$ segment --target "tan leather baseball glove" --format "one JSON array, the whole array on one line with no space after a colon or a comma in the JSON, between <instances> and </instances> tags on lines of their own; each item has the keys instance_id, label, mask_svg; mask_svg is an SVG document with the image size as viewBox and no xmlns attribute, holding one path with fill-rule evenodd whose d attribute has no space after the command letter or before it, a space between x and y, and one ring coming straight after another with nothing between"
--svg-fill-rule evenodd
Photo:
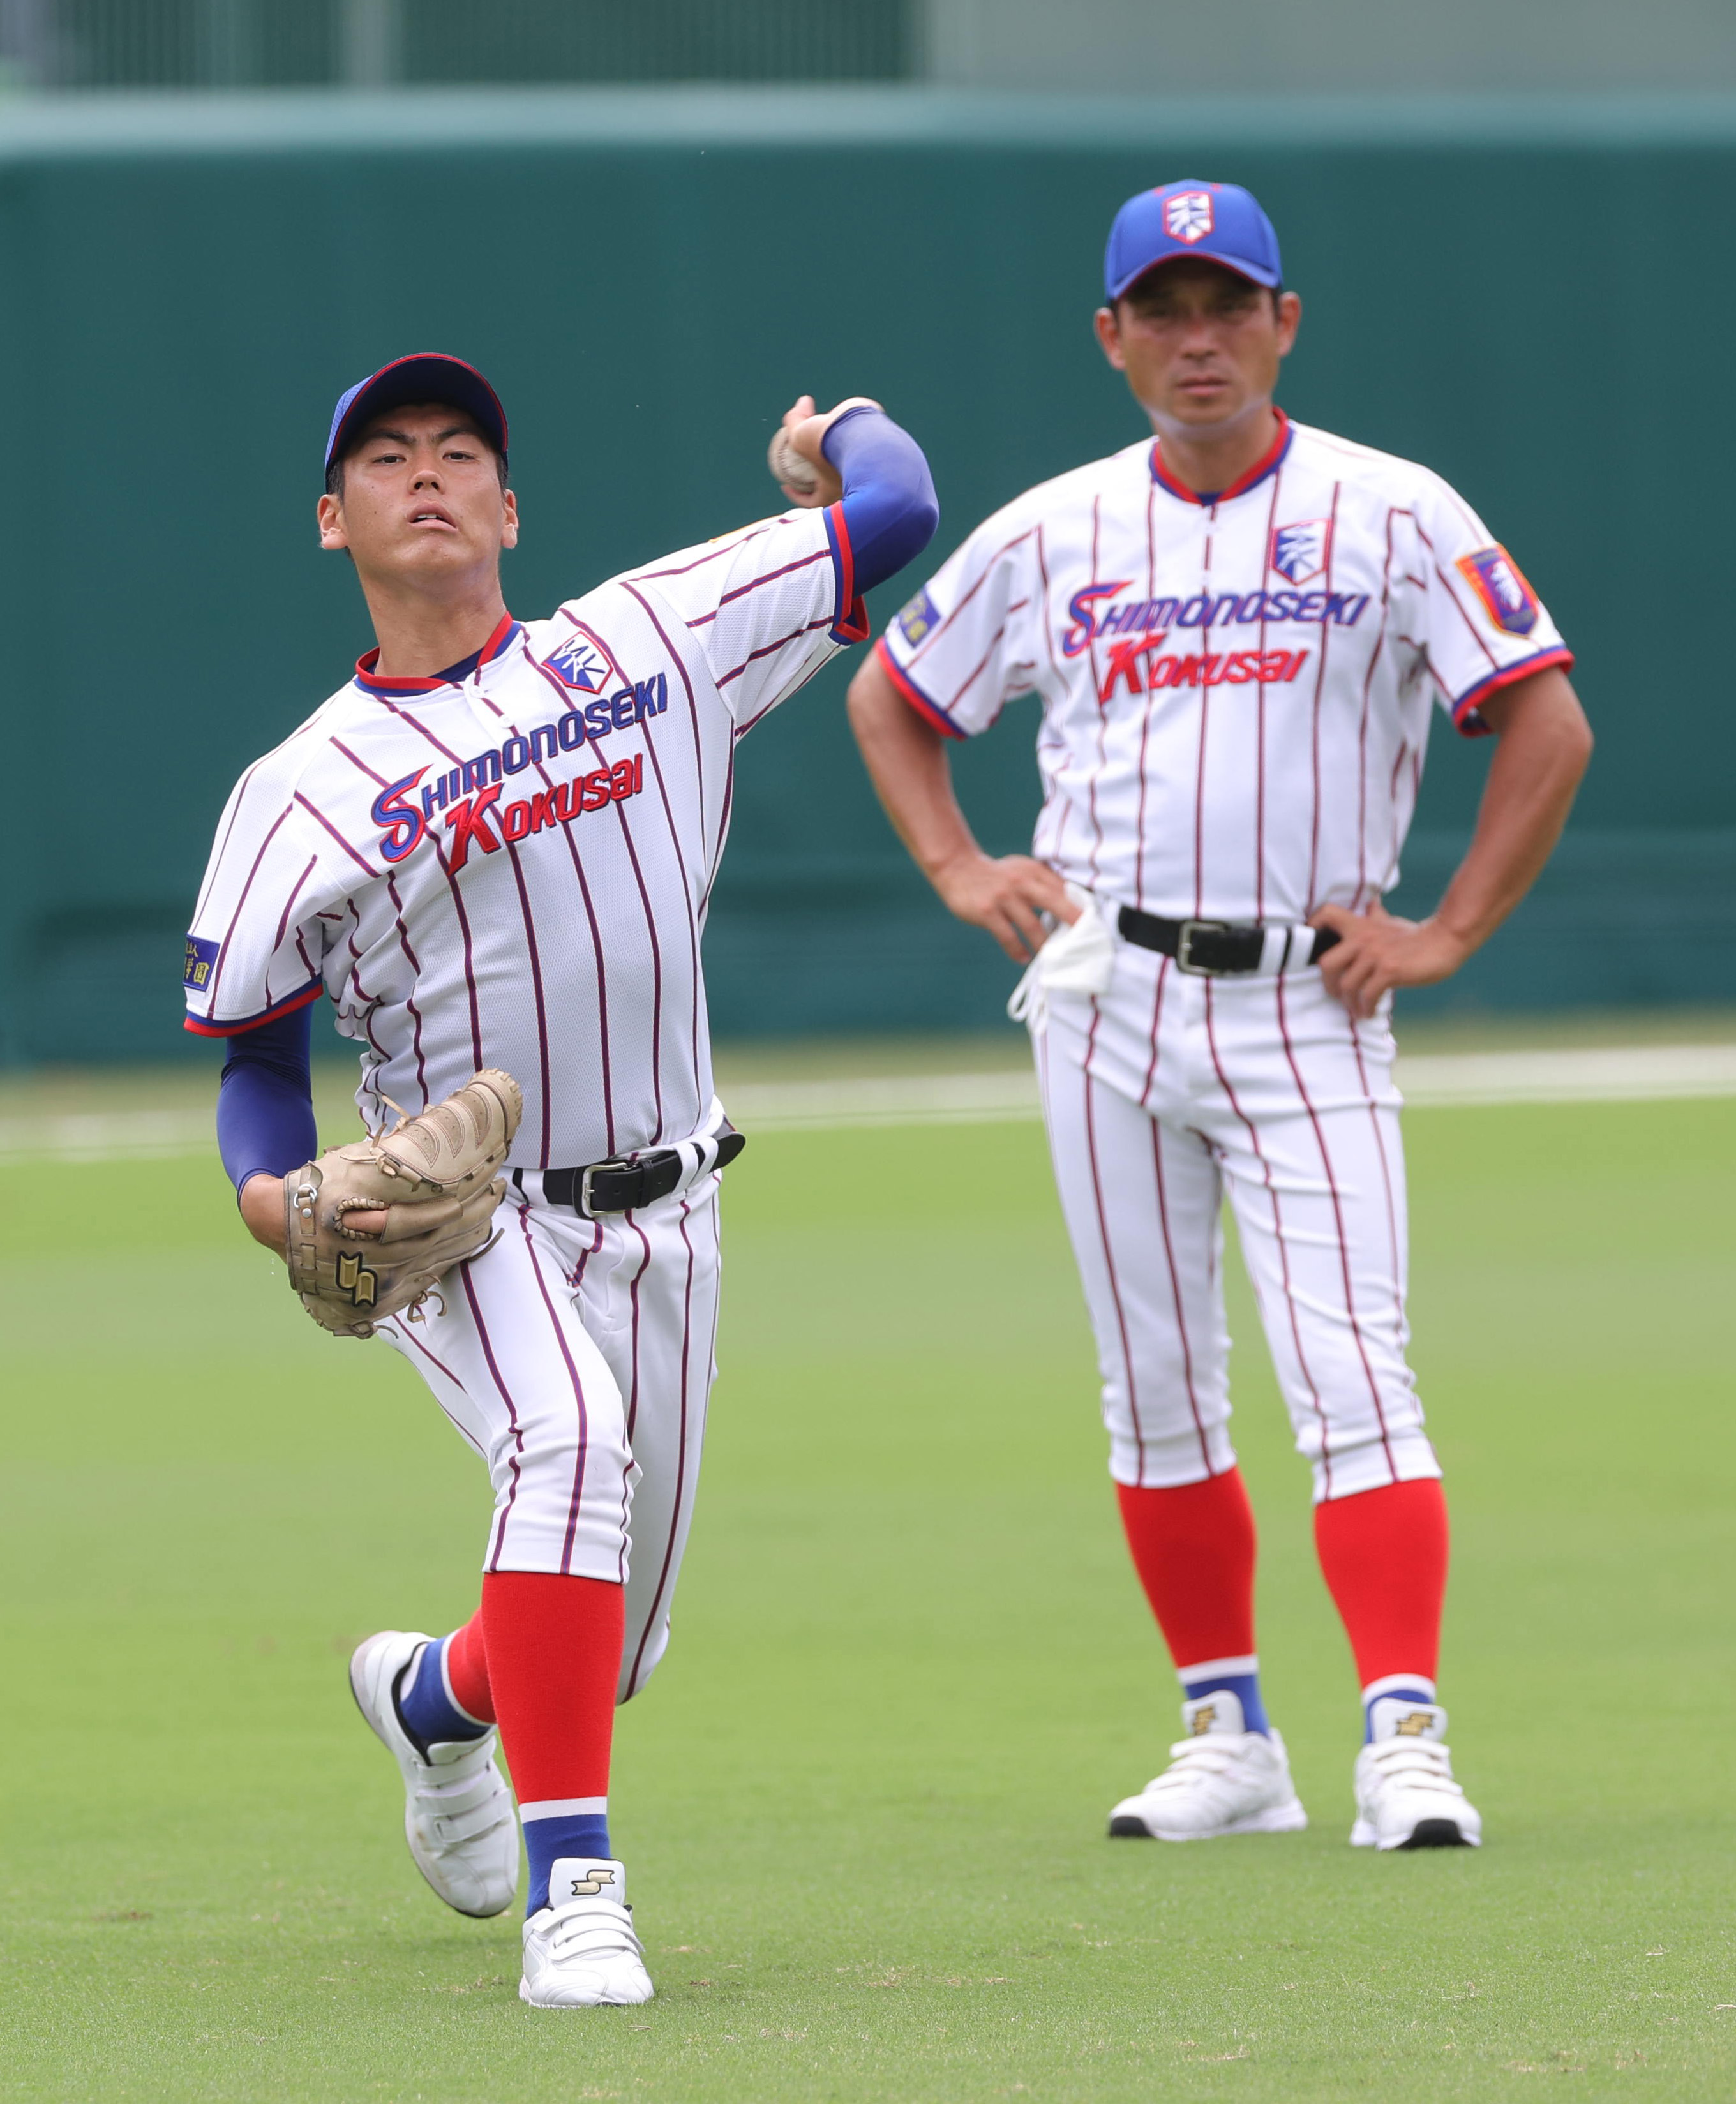
<instances>
[{"instance_id":1,"label":"tan leather baseball glove","mask_svg":"<svg viewBox=\"0 0 1736 2104\"><path fill-rule=\"evenodd\" d=\"M334 1335L365 1338L387 1316L416 1310L446 1273L491 1245L493 1217L507 1188L500 1175L522 1113L522 1095L516 1081L501 1070L483 1070L450 1096L384 1134L334 1148L285 1178L286 1243L290 1281L310 1314ZM383 1211L384 1224L365 1233L346 1224L349 1215Z\"/></svg>"}]
</instances>

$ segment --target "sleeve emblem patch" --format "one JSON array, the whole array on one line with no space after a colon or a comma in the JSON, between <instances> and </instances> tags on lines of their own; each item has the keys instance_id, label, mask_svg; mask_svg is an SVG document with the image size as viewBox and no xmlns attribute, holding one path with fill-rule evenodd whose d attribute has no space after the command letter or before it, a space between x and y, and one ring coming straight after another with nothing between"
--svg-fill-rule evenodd
<instances>
[{"instance_id":1,"label":"sleeve emblem patch","mask_svg":"<svg viewBox=\"0 0 1736 2104\"><path fill-rule=\"evenodd\" d=\"M927 589L924 587L904 608L896 619L895 626L905 642L914 649L939 624L940 617Z\"/></svg>"},{"instance_id":2,"label":"sleeve emblem patch","mask_svg":"<svg viewBox=\"0 0 1736 2104\"><path fill-rule=\"evenodd\" d=\"M217 963L220 946L217 943L190 935L186 938L183 986L202 992L208 989Z\"/></svg>"},{"instance_id":3,"label":"sleeve emblem patch","mask_svg":"<svg viewBox=\"0 0 1736 2104\"><path fill-rule=\"evenodd\" d=\"M1521 636L1528 635L1537 625L1542 610L1537 595L1505 549L1497 543L1457 559L1455 567L1472 586L1493 623L1504 632Z\"/></svg>"}]
</instances>

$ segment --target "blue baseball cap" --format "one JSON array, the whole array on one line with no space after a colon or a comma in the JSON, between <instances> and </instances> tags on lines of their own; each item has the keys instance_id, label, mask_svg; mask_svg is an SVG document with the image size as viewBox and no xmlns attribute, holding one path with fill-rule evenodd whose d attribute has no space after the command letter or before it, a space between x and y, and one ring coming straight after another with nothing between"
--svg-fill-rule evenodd
<instances>
[{"instance_id":1,"label":"blue baseball cap","mask_svg":"<svg viewBox=\"0 0 1736 2104\"><path fill-rule=\"evenodd\" d=\"M507 448L507 426L504 410L492 386L475 368L462 359L447 354L417 354L395 359L351 387L339 399L333 414L325 453L326 471L341 453L350 435L373 417L408 403L447 403L472 417L480 431L504 461Z\"/></svg>"},{"instance_id":2,"label":"blue baseball cap","mask_svg":"<svg viewBox=\"0 0 1736 2104\"><path fill-rule=\"evenodd\" d=\"M1250 192L1237 185L1185 179L1140 193L1122 205L1111 227L1105 256L1105 296L1112 304L1152 266L1180 257L1202 256L1261 286L1277 288L1283 282L1278 238L1270 221Z\"/></svg>"}]
</instances>

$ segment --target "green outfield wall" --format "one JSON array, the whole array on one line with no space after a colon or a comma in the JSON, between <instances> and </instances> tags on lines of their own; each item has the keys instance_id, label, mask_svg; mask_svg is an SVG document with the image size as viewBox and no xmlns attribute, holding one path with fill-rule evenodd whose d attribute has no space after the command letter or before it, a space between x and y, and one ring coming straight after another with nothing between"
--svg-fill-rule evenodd
<instances>
[{"instance_id":1,"label":"green outfield wall","mask_svg":"<svg viewBox=\"0 0 1736 2104\"><path fill-rule=\"evenodd\" d=\"M524 543L509 561L508 603L531 616L617 568L764 512L765 435L795 393L874 392L927 446L944 508L936 559L987 510L1036 479L1130 441L1140 422L1090 337L1102 237L1114 207L1136 186L1185 174L1248 182L1272 210L1307 314L1283 399L1296 415L1437 466L1512 547L1573 642L1600 746L1570 837L1533 900L1457 981L1417 1003L1515 1007L1736 999L1736 729L1732 726L1729 345L1736 338L1736 102L1339 104L1082 102L856 89L229 98L11 109L0 119L0 361L9 441L1 562L10 788L0 845L4 1056L14 1062L196 1054L177 1029L180 939L221 798L240 768L325 698L368 640L352 573L314 542L320 449L332 398L364 371L409 348L451 348L489 371L509 405ZM978 1026L995 1019L1013 974L984 937L952 924L904 863L859 771L841 715L847 662L835 666L744 746L733 836L707 943L716 1023L730 1033ZM1466 838L1486 757L1440 727L1400 900L1426 906ZM1022 844L1037 801L1029 701L958 758L964 799L993 847Z\"/></svg>"}]
</instances>

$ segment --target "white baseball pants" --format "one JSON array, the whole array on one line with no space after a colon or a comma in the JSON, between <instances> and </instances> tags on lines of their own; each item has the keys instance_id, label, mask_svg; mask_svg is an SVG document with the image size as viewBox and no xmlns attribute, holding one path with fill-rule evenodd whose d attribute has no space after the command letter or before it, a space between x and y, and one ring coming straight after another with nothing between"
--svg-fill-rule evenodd
<instances>
[{"instance_id":1,"label":"white baseball pants","mask_svg":"<svg viewBox=\"0 0 1736 2104\"><path fill-rule=\"evenodd\" d=\"M1311 969L1287 978L1203 978L1118 938L1112 985L1101 996L1050 995L1047 1032L1034 1041L1055 1172L1096 1338L1113 1478L1130 1486L1181 1486L1224 1471L1234 1463L1221 1273L1223 1201L1227 1194L1298 1449L1312 1463L1317 1502L1439 1472L1406 1360L1407 1235L1404 1162L1387 1020L1356 1023Z\"/></svg>"},{"instance_id":2,"label":"white baseball pants","mask_svg":"<svg viewBox=\"0 0 1736 2104\"><path fill-rule=\"evenodd\" d=\"M714 1363L720 1277L716 1172L685 1190L628 1214L590 1220L515 1192L499 1209L495 1246L448 1276L418 1321L395 1317L378 1331L418 1369L447 1415L487 1464L495 1496L484 1568L581 1576L625 1585L626 1638L618 1699L624 1702L643 1687L667 1646L672 1599L690 1523Z\"/></svg>"}]
</instances>

